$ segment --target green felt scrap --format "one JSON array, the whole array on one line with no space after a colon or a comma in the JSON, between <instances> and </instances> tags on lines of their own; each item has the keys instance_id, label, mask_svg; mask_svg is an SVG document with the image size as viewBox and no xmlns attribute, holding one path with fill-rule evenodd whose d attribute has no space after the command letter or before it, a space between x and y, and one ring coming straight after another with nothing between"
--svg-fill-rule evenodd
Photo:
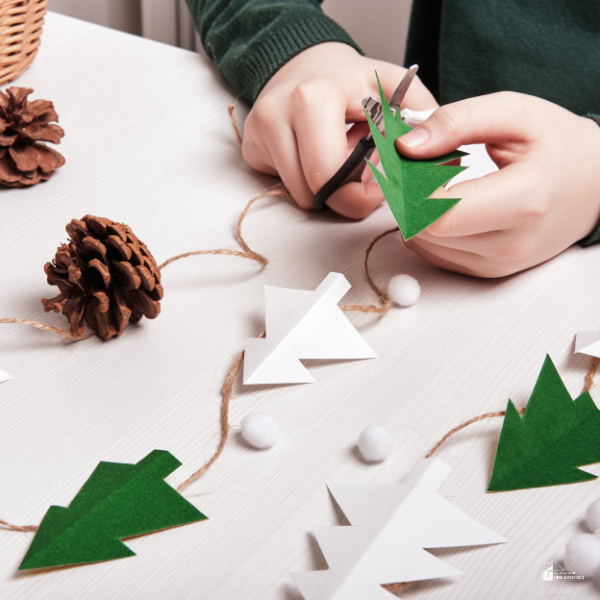
<instances>
[{"instance_id":1,"label":"green felt scrap","mask_svg":"<svg viewBox=\"0 0 600 600\"><path fill-rule=\"evenodd\" d=\"M110 560L136 555L120 539L199 521L207 518L162 479L167 476L182 464L167 451L155 450L136 464L101 462L68 507L50 506L18 570L43 568Z\"/></svg>"},{"instance_id":2,"label":"green felt scrap","mask_svg":"<svg viewBox=\"0 0 600 600\"><path fill-rule=\"evenodd\" d=\"M509 400L499 441L488 491L495 492L574 483L592 480L598 476L582 471L576 467L600 462L600 413L587 390L573 401L549 356L547 355L522 419L513 403Z\"/></svg>"},{"instance_id":3,"label":"green felt scrap","mask_svg":"<svg viewBox=\"0 0 600 600\"><path fill-rule=\"evenodd\" d=\"M415 236L438 219L459 202L461 199L429 198L434 192L467 167L442 165L467 154L458 150L436 158L418 161L400 156L395 147L394 140L413 129L401 120L400 110L393 114L382 90L381 85L377 77L385 124L385 138L380 132L367 114L370 128L373 135L385 175L375 168L371 162L367 161L379 185L406 240Z\"/></svg>"}]
</instances>

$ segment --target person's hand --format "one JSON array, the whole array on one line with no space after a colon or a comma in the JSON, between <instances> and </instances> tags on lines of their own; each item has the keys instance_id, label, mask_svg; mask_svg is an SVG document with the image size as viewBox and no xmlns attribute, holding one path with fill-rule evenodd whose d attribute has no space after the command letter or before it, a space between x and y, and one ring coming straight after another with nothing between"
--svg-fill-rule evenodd
<instances>
[{"instance_id":1,"label":"person's hand","mask_svg":"<svg viewBox=\"0 0 600 600\"><path fill-rule=\"evenodd\" d=\"M301 208L312 209L314 196L346 160L360 138L369 132L361 100L369 94L379 96L375 74L377 70L385 95L389 98L407 70L396 65L363 57L351 47L342 43L328 42L307 49L289 61L271 78L258 97L246 120L242 149L244 158L255 169L273 175L278 175ZM328 206L340 214L352 218L361 218L369 214L384 199L377 183L366 183L372 174L367 166L361 183L348 183L335 192L327 202ZM438 107L433 97L416 77L402 105L415 110L426 110ZM346 123L357 123L347 134Z\"/></svg>"},{"instance_id":2,"label":"person's hand","mask_svg":"<svg viewBox=\"0 0 600 600\"><path fill-rule=\"evenodd\" d=\"M600 126L590 119L578 116L548 101L518 93L503 92L465 100L441 107L423 124L396 140L396 147L402 155L416 159L437 157L464 144L486 143L488 152L500 170L482 178L457 184L447 191L441 188L431 197L463 198L460 202L441 218L417 236L406 242L407 247L435 265L451 270L482 277L502 277L547 261L593 231L600 217Z\"/></svg>"}]
</instances>

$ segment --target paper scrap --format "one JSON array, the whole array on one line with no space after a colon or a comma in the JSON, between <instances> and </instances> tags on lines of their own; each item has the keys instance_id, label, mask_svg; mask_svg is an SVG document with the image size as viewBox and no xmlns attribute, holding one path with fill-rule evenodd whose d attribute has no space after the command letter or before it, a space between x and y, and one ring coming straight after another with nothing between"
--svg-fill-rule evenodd
<instances>
[{"instance_id":1,"label":"paper scrap","mask_svg":"<svg viewBox=\"0 0 600 600\"><path fill-rule=\"evenodd\" d=\"M575 353L580 353L595 357L600 358L600 331L582 331L577 333L575 345Z\"/></svg>"},{"instance_id":2,"label":"paper scrap","mask_svg":"<svg viewBox=\"0 0 600 600\"><path fill-rule=\"evenodd\" d=\"M375 354L346 317L337 304L352 286L342 274L331 272L315 291L308 291L265 286L265 303L266 335L264 339L254 338L246 340L243 378L244 384L313 383L314 379L299 360L304 359L354 359L377 358Z\"/></svg>"},{"instance_id":3,"label":"paper scrap","mask_svg":"<svg viewBox=\"0 0 600 600\"><path fill-rule=\"evenodd\" d=\"M432 555L424 549L503 543L507 541L462 512L437 492L451 469L438 458L420 459L403 483L386 485L328 485L329 490L352 526L314 528L314 533L329 567L328 570L291 573L291 577L306 600L384 600L393 598L380 585L453 576L461 572Z\"/></svg>"},{"instance_id":4,"label":"paper scrap","mask_svg":"<svg viewBox=\"0 0 600 600\"><path fill-rule=\"evenodd\" d=\"M594 480L597 476L581 470L576 467L600 462L600 413L589 393L585 391L574 402L562 381L551 359L547 355L522 418L513 403L509 400L499 441L488 491L496 492L557 485Z\"/></svg>"},{"instance_id":5,"label":"paper scrap","mask_svg":"<svg viewBox=\"0 0 600 600\"><path fill-rule=\"evenodd\" d=\"M1 370L0 371L0 383L2 383L9 380L13 378L11 375Z\"/></svg>"},{"instance_id":6,"label":"paper scrap","mask_svg":"<svg viewBox=\"0 0 600 600\"><path fill-rule=\"evenodd\" d=\"M412 129L409 125L403 122L399 110L394 116L384 95L377 77L385 125L385 138L367 114L368 122L375 141L385 176L369 161L367 161L400 228L405 239L410 239L433 223L459 202L461 198L429 198L429 196L455 176L467 168L462 166L443 165L466 154L458 150L436 158L418 161L405 158L398 153L394 143L396 139Z\"/></svg>"},{"instance_id":7,"label":"paper scrap","mask_svg":"<svg viewBox=\"0 0 600 600\"><path fill-rule=\"evenodd\" d=\"M59 506L51 506L46 513L25 557L18 570L34 569L104 561L136 555L120 539L207 519L204 515L163 480L167 476L182 464L167 451L155 450L136 464L101 462L67 508Z\"/></svg>"}]
</instances>

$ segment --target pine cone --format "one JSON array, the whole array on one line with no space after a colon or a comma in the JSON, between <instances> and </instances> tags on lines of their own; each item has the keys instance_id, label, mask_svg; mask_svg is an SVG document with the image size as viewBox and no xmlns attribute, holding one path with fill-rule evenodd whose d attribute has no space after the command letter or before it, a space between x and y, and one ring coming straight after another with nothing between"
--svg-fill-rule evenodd
<instances>
[{"instance_id":1,"label":"pine cone","mask_svg":"<svg viewBox=\"0 0 600 600\"><path fill-rule=\"evenodd\" d=\"M117 223L108 219L85 215L81 221L74 219L65 227L70 237L69 243L59 246L54 261L44 266L48 284L58 286L61 293L55 298L42 300L45 311L63 312L70 324L70 333L75 336L83 335L86 325L106 340L122 333L129 322L138 322L143 316L152 319L160 314L160 301L163 297L163 289L160 283L160 270L145 244L138 239L127 225Z\"/></svg>"},{"instance_id":2,"label":"pine cone","mask_svg":"<svg viewBox=\"0 0 600 600\"><path fill-rule=\"evenodd\" d=\"M5 93L0 90L0 184L12 187L17 187L33 185L50 178L56 169L64 164L65 160L61 154L41 142L50 142L58 144L64 135L63 129L50 121L59 121L52 102L40 99L28 102L27 97L33 90L29 88L9 87Z\"/></svg>"}]
</instances>

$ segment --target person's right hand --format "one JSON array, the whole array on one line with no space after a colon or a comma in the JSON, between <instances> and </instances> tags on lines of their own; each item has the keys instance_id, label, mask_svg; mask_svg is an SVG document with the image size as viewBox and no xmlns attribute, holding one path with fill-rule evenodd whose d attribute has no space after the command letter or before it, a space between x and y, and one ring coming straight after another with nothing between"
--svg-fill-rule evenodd
<instances>
[{"instance_id":1,"label":"person's right hand","mask_svg":"<svg viewBox=\"0 0 600 600\"><path fill-rule=\"evenodd\" d=\"M368 126L361 101L367 95L379 96L375 74L377 70L385 95L389 99L407 70L396 65L363 57L351 47L343 43L327 42L304 50L278 70L262 90L246 120L242 149L245 160L255 169L273 175L278 175L301 208L312 209L314 196L346 160L360 138L368 133ZM330 197L327 203L330 208L349 218L363 218L384 200L377 183L366 183L370 177L370 170L366 167L362 183L351 182L343 186ZM425 110L437 108L436 100L416 77L402 105L415 110ZM347 132L345 123L358 123Z\"/></svg>"}]
</instances>

